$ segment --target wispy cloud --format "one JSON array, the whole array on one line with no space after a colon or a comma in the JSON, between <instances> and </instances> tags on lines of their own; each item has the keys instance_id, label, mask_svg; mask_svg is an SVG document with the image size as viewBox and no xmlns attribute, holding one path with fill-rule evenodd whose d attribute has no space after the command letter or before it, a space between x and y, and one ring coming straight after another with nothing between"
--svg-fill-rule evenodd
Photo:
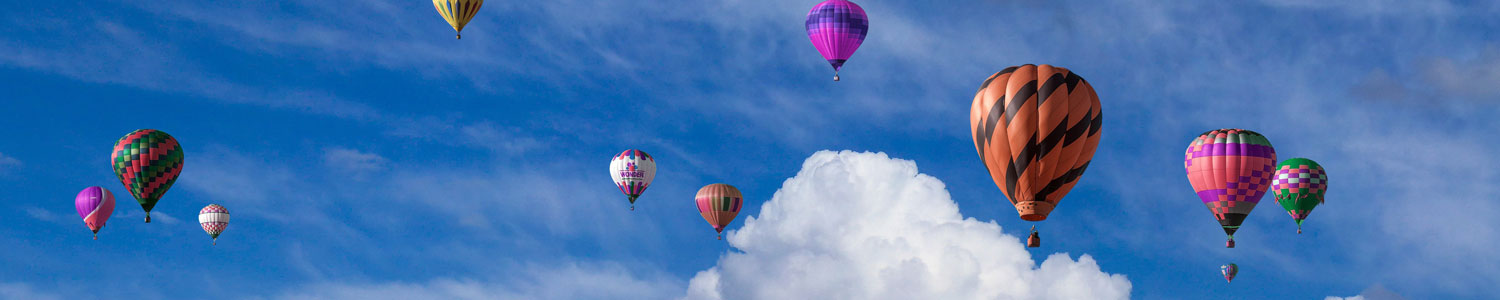
<instances>
[{"instance_id":1,"label":"wispy cloud","mask_svg":"<svg viewBox=\"0 0 1500 300\"><path fill-rule=\"evenodd\" d=\"M26 214L38 220L46 222L62 222L62 216L60 216L56 213L37 207L28 207L24 209Z\"/></svg>"},{"instance_id":2,"label":"wispy cloud","mask_svg":"<svg viewBox=\"0 0 1500 300\"><path fill-rule=\"evenodd\" d=\"M388 159L377 154L364 152L358 150L342 148L329 148L324 150L323 162L327 166L338 171L356 175L361 175L385 169L388 163Z\"/></svg>"},{"instance_id":3,"label":"wispy cloud","mask_svg":"<svg viewBox=\"0 0 1500 300\"><path fill-rule=\"evenodd\" d=\"M23 299L30 300L42 300L65 299L61 294L38 290L34 288L30 285L25 283L0 283L0 299L8 299L19 300Z\"/></svg>"},{"instance_id":4,"label":"wispy cloud","mask_svg":"<svg viewBox=\"0 0 1500 300\"><path fill-rule=\"evenodd\" d=\"M149 90L190 95L234 103L260 105L351 118L370 118L378 114L366 105L339 99L328 92L306 89L267 87L242 83L225 77L224 70L217 70L187 54L185 50L172 45L176 41L142 33L130 25L105 19L95 20L57 20L59 27L35 25L31 15L8 15L9 19L0 21L11 26L10 34L46 36L45 42L33 42L17 39L0 40L0 65L29 69L37 72L54 74L86 82L119 85Z\"/></svg>"},{"instance_id":5,"label":"wispy cloud","mask_svg":"<svg viewBox=\"0 0 1500 300\"><path fill-rule=\"evenodd\" d=\"M8 171L17 167L22 166L22 162L15 158L6 155L0 152L0 174L4 174L8 172Z\"/></svg>"},{"instance_id":6,"label":"wispy cloud","mask_svg":"<svg viewBox=\"0 0 1500 300\"><path fill-rule=\"evenodd\" d=\"M111 217L111 219L124 219L134 221L143 221L146 214L144 211L136 209L127 209L122 213L118 210L121 206L117 206L116 214ZM158 222L170 225L175 225L183 223L180 219L172 216L166 212L161 210L153 210L150 215L154 224ZM117 202L118 205L133 205L133 201L131 202ZM196 209L194 212L194 221L196 224Z\"/></svg>"},{"instance_id":7,"label":"wispy cloud","mask_svg":"<svg viewBox=\"0 0 1500 300\"><path fill-rule=\"evenodd\" d=\"M428 280L424 282L386 282L364 283L330 282L305 286L270 298L282 300L307 299L555 299L668 299L681 294L683 282L657 273L634 270L614 262L570 262L553 265L531 265L508 268L509 272L502 272L494 278L444 278Z\"/></svg>"}]
</instances>

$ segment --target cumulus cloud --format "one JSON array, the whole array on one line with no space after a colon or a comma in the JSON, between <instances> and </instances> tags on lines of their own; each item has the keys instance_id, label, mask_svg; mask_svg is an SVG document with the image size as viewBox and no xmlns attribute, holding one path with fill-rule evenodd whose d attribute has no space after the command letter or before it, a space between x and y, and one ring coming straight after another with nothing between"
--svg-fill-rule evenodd
<instances>
[{"instance_id":1,"label":"cumulus cloud","mask_svg":"<svg viewBox=\"0 0 1500 300\"><path fill-rule=\"evenodd\" d=\"M1404 300L1407 299L1379 285L1375 285L1365 290L1359 295L1348 297L1342 297L1330 296L1325 298L1324 300Z\"/></svg>"},{"instance_id":2,"label":"cumulus cloud","mask_svg":"<svg viewBox=\"0 0 1500 300\"><path fill-rule=\"evenodd\" d=\"M891 158L883 153L868 153L819 151L806 160L800 173L787 181L771 200L762 206L758 216L746 216L742 229L728 233L728 243L742 251L726 253L715 267L699 272L689 283L687 299L1128 299L1132 285L1124 275L1104 273L1089 254L1074 260L1064 253L1050 255L1039 267L1017 237L1005 235L997 224L962 217L941 180L918 172L915 162Z\"/></svg>"},{"instance_id":3,"label":"cumulus cloud","mask_svg":"<svg viewBox=\"0 0 1500 300\"><path fill-rule=\"evenodd\" d=\"M272 298L282 300L321 299L353 299L370 300L393 299L560 299L668 299L682 290L682 282L664 275L658 276L639 277L627 267L613 263L595 263L583 264L575 262L552 266L532 266L515 273L514 278L506 280L485 281L470 279L437 279L422 283L327 284L309 286L299 290L283 294Z\"/></svg>"}]
</instances>

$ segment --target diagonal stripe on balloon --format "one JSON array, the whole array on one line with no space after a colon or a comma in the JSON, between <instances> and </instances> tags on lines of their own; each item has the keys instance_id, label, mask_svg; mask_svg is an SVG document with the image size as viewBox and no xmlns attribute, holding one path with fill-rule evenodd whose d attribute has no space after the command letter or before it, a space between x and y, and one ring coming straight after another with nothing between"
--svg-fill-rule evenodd
<instances>
[{"instance_id":1,"label":"diagonal stripe on balloon","mask_svg":"<svg viewBox=\"0 0 1500 300\"><path fill-rule=\"evenodd\" d=\"M79 193L75 198L75 207L78 213L86 225L94 234L94 239L97 239L97 232L104 227L107 220L111 216L115 206L115 200L111 192L104 188L95 186L86 188Z\"/></svg>"},{"instance_id":2,"label":"diagonal stripe on balloon","mask_svg":"<svg viewBox=\"0 0 1500 300\"><path fill-rule=\"evenodd\" d=\"M975 146L979 156L995 183L1014 206L1022 219L1028 221L1043 221L1077 183L1091 161L1101 138L1102 112L1100 100L1089 83L1076 73L1061 67L1028 64L1007 68L989 77L975 94L971 108L971 127Z\"/></svg>"}]
</instances>

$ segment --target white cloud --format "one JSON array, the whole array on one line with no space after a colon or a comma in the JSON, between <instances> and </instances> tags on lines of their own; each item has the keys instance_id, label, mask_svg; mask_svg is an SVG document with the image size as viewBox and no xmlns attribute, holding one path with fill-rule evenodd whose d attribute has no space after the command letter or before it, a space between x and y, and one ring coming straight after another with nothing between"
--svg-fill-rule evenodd
<instances>
[{"instance_id":1,"label":"white cloud","mask_svg":"<svg viewBox=\"0 0 1500 300\"><path fill-rule=\"evenodd\" d=\"M555 300L578 299L667 299L680 293L682 289L682 282L660 274L646 277L637 276L638 272L619 264L607 262L581 263L576 262L546 266L531 266L506 270L509 278L492 280L460 279L436 279L421 283L392 282L364 284L328 283L309 286L271 298L281 300L322 299L350 299L371 300L392 299L411 300L426 299L543 299Z\"/></svg>"},{"instance_id":2,"label":"white cloud","mask_svg":"<svg viewBox=\"0 0 1500 300\"><path fill-rule=\"evenodd\" d=\"M1368 288L1359 295L1348 297L1342 297L1330 296L1325 298L1324 300L1405 300L1406 298L1387 289L1380 285L1375 285Z\"/></svg>"},{"instance_id":3,"label":"white cloud","mask_svg":"<svg viewBox=\"0 0 1500 300\"><path fill-rule=\"evenodd\" d=\"M387 163L387 159L377 154L363 152L358 150L342 148L329 148L324 151L323 161L326 165L339 171L354 174L360 174L382 170Z\"/></svg>"},{"instance_id":4,"label":"white cloud","mask_svg":"<svg viewBox=\"0 0 1500 300\"><path fill-rule=\"evenodd\" d=\"M867 153L820 151L808 158L797 175L787 181L771 200L761 207L759 216L744 216L743 228L729 232L728 242L743 252L727 252L715 267L698 273L690 282L686 299L1128 299L1132 285L1123 275L1103 273L1092 257L1084 254L1075 261L1066 254L1052 254L1038 267L1018 238L1003 234L998 224L963 217L940 180L918 172L915 162L890 158L882 153Z\"/></svg>"}]
</instances>

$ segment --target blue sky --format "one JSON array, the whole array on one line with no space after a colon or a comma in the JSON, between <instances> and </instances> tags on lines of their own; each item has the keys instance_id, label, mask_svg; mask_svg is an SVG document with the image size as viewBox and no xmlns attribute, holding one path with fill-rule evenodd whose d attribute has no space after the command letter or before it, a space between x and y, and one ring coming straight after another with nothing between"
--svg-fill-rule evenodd
<instances>
[{"instance_id":1,"label":"blue sky","mask_svg":"<svg viewBox=\"0 0 1500 300\"><path fill-rule=\"evenodd\" d=\"M776 267L803 254L849 264L944 258L942 250L866 257L839 241L807 240L840 226L847 234L919 241L911 249L963 249L1010 270L1019 285L977 285L1002 297L1068 298L1067 294L1018 291L1018 286L1120 292L1134 299L1311 299L1394 293L1412 299L1485 299L1498 293L1500 241L1493 134L1500 111L1500 3L1477 1L1251 1L1196 3L1136 0L1065 3L1050 1L860 1L871 17L871 34L837 81L807 40L801 22L814 0L488 2L459 40L425 1L289 1L267 4L173 1L8 2L0 5L0 79L5 81L0 124L13 130L0 146L0 220L0 298L33 299L88 297L160 299L208 296L253 299L381 298L664 299L701 297L712 281L723 299L767 299L819 295L850 299L873 278ZM1020 221L976 159L967 121L972 94L985 77L1006 66L1042 62L1072 68L1098 89L1106 115L1102 142L1089 171L1041 228L1046 247L1026 251L1016 240L1032 223ZM1223 249L1223 234L1182 176L1180 152L1196 133L1236 126L1266 133L1281 156L1318 160L1330 173L1330 195L1297 236L1290 218L1271 204L1257 208L1237 235L1238 249ZM183 176L152 213L159 221L147 224L107 166L107 150L118 137L138 128L159 128L177 137L188 151ZM605 171L610 156L630 147L657 156L660 173L632 213ZM696 188L718 181L737 185L748 198L741 216L719 242L689 203ZM73 214L72 196L88 185L106 186L122 199L96 242ZM225 205L235 217L215 247L194 223L194 212L210 202ZM960 224L967 239L903 236L858 224ZM937 267L921 272L871 263L863 271L926 276L929 287L975 275ZM820 203L863 204L842 224L808 225ZM776 284L798 276L840 279L849 293ZM1234 284L1222 283L1217 267L1229 261L1242 267ZM851 182L840 194L802 187L839 179ZM884 198L882 185L917 191ZM892 213L878 207L910 208L921 213ZM868 179L848 173L875 169Z\"/></svg>"}]
</instances>

